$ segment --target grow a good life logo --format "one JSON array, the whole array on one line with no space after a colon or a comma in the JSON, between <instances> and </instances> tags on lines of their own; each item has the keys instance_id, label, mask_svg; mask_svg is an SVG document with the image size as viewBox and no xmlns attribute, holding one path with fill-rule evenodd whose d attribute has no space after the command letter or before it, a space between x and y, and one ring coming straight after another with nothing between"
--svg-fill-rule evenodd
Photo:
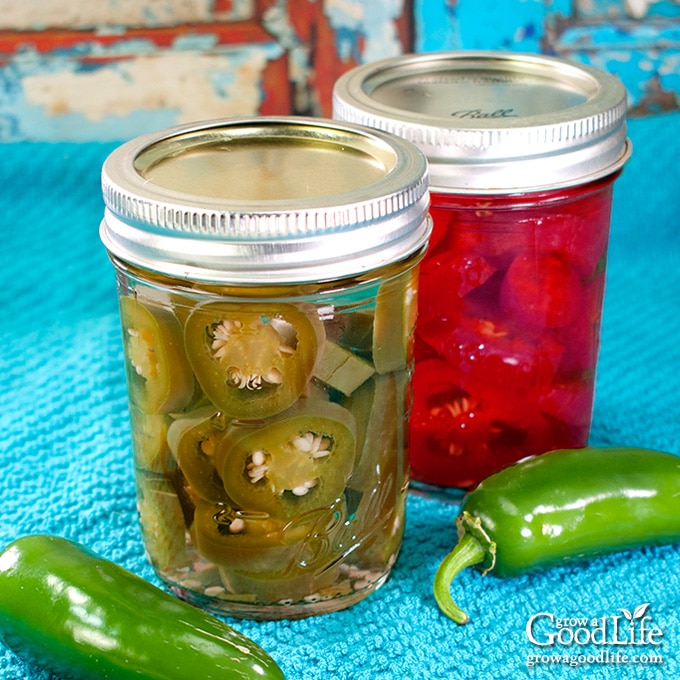
<instances>
[{"instance_id":1,"label":"grow a good life logo","mask_svg":"<svg viewBox=\"0 0 680 680\"><path fill-rule=\"evenodd\" d=\"M560 618L549 612L539 612L528 619L525 629L526 637L537 649L537 653L528 655L526 664L530 667L541 664L567 664L571 666L613 664L660 664L664 661L659 649L662 644L664 633L654 622L649 612L649 603L643 603L632 611L622 607L619 614L597 617L580 617Z\"/></svg>"}]
</instances>

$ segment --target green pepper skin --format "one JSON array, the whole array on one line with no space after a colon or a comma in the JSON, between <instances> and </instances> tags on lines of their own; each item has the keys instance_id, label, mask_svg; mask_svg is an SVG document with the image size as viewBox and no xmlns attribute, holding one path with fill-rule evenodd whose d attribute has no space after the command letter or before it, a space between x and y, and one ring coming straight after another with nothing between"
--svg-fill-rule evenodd
<instances>
[{"instance_id":1,"label":"green pepper skin","mask_svg":"<svg viewBox=\"0 0 680 680\"><path fill-rule=\"evenodd\" d=\"M20 657L45 668L65 679L88 680L282 680L284 675L272 658L253 642L217 619L161 590L117 565L99 557L76 543L54 536L36 534L23 537L10 544L0 555L0 639Z\"/></svg>"},{"instance_id":2,"label":"green pepper skin","mask_svg":"<svg viewBox=\"0 0 680 680\"><path fill-rule=\"evenodd\" d=\"M465 497L457 520L459 544L444 560L436 573L434 586L435 598L444 613L458 623L467 623L467 615L454 604L449 591L452 580L464 567L473 566L500 577L509 577L557 564L646 545L670 543L680 540L680 456L639 448L588 448L563 449L528 458L485 479Z\"/></svg>"}]
</instances>

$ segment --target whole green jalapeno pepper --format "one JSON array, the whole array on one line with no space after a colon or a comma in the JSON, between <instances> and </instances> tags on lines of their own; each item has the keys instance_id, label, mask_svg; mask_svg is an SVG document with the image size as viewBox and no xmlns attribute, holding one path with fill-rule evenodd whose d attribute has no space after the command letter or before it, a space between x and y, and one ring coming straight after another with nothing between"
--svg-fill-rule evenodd
<instances>
[{"instance_id":1,"label":"whole green jalapeno pepper","mask_svg":"<svg viewBox=\"0 0 680 680\"><path fill-rule=\"evenodd\" d=\"M99 557L74 542L49 535L29 535L14 541L0 555L0 639L18 655L62 677L77 680L244 680L283 680L283 674L272 658L256 644L221 621L159 589L115 564Z\"/></svg>"},{"instance_id":2,"label":"whole green jalapeno pepper","mask_svg":"<svg viewBox=\"0 0 680 680\"><path fill-rule=\"evenodd\" d=\"M456 605L450 594L450 587L455 576L470 565L500 577L509 577L547 566L615 551L635 548L644 545L669 543L680 540L680 456L639 448L587 448L558 450L525 459L488 477L467 495L456 520L459 542L440 564L434 579L434 596L441 610L457 624L468 622L468 615Z\"/></svg>"}]
</instances>

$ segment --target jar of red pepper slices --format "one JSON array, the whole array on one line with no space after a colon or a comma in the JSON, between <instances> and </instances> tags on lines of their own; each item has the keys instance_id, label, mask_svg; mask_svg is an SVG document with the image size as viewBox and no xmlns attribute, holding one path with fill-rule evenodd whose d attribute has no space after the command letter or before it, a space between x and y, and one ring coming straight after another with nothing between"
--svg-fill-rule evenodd
<instances>
[{"instance_id":1,"label":"jar of red pepper slices","mask_svg":"<svg viewBox=\"0 0 680 680\"><path fill-rule=\"evenodd\" d=\"M452 52L402 56L357 67L339 78L334 89L334 117L386 130L416 143L426 155L430 164L433 234L421 270L415 346L415 397L410 426L411 489L430 495L456 499L465 490L493 472L521 458L553 449L585 446L589 437L604 288L613 183L632 150L626 135L626 91L617 78L598 69L552 57L494 52Z\"/></svg>"}]
</instances>

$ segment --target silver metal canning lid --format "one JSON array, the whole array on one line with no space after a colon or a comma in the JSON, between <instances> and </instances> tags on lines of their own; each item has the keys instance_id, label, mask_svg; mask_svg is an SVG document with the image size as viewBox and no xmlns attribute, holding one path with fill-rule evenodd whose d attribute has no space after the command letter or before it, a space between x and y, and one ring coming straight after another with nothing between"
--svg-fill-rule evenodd
<instances>
[{"instance_id":1,"label":"silver metal canning lid","mask_svg":"<svg viewBox=\"0 0 680 680\"><path fill-rule=\"evenodd\" d=\"M215 121L180 126L134 139L113 151L103 164L102 187L106 208L99 235L110 253L125 262L166 275L189 280L238 284L325 281L361 274L402 259L424 247L430 234L427 159L416 146L383 132L337 121L297 117L261 117Z\"/></svg>"},{"instance_id":2,"label":"silver metal canning lid","mask_svg":"<svg viewBox=\"0 0 680 680\"><path fill-rule=\"evenodd\" d=\"M340 77L334 87L333 118L386 130L419 145L430 161L431 190L447 192L498 193L541 190L579 184L611 174L623 165L632 151L626 136L626 89L616 77L597 69L561 59L529 54L472 51L406 55L357 67Z\"/></svg>"}]
</instances>

